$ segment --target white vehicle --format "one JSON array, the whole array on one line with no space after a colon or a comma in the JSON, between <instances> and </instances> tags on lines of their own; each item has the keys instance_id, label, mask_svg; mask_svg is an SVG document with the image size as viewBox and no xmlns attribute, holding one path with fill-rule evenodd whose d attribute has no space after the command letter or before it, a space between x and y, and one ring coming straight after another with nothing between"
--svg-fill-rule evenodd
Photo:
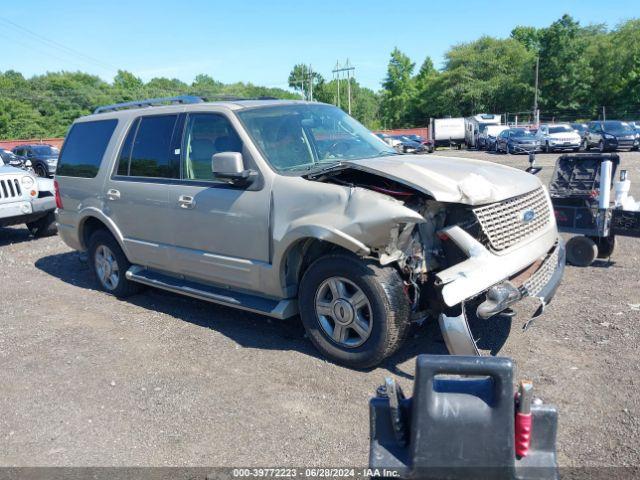
<instances>
[{"instance_id":1,"label":"white vehicle","mask_svg":"<svg viewBox=\"0 0 640 480\"><path fill-rule=\"evenodd\" d=\"M431 119L430 126L430 135L435 147L442 146L457 146L459 149L465 141L465 119L461 117L459 118L455 118Z\"/></svg>"},{"instance_id":2,"label":"white vehicle","mask_svg":"<svg viewBox=\"0 0 640 480\"><path fill-rule=\"evenodd\" d=\"M544 152L551 152L557 150L572 150L577 152L579 150L582 140L580 136L570 124L541 124L536 135Z\"/></svg>"},{"instance_id":3,"label":"white vehicle","mask_svg":"<svg viewBox=\"0 0 640 480\"><path fill-rule=\"evenodd\" d=\"M468 148L481 148L479 141L479 137L483 130L490 125L500 125L501 121L501 114L490 114L484 113L465 118L465 142Z\"/></svg>"},{"instance_id":4,"label":"white vehicle","mask_svg":"<svg viewBox=\"0 0 640 480\"><path fill-rule=\"evenodd\" d=\"M478 148L483 149L490 150L494 147L497 136L505 130L509 129L509 126L505 125L488 125L482 129L478 137Z\"/></svg>"},{"instance_id":5,"label":"white vehicle","mask_svg":"<svg viewBox=\"0 0 640 480\"><path fill-rule=\"evenodd\" d=\"M33 172L11 166L3 160L0 163L0 227L15 225L24 223L32 234L36 237L40 237L56 233L55 217L54 213L56 207L54 185L53 180L37 177Z\"/></svg>"}]
</instances>

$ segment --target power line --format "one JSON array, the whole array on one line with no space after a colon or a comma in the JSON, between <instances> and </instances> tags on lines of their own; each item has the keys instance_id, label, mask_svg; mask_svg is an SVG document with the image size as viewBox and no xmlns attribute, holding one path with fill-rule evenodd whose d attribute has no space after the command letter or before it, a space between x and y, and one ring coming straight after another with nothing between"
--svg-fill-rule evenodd
<instances>
[{"instance_id":1,"label":"power line","mask_svg":"<svg viewBox=\"0 0 640 480\"><path fill-rule=\"evenodd\" d=\"M68 55L73 55L77 57L83 58L85 63L89 62L95 65L110 71L118 70L118 68L112 65L73 49L55 40L50 39L10 20L0 16L0 21L12 27L17 30L22 34L27 33L50 48L61 50Z\"/></svg>"}]
</instances>

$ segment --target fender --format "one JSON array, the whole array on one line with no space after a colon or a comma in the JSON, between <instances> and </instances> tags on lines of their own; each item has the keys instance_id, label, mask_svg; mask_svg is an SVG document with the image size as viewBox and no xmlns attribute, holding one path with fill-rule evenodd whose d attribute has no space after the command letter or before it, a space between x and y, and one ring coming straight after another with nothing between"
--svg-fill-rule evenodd
<instances>
[{"instance_id":1,"label":"fender","mask_svg":"<svg viewBox=\"0 0 640 480\"><path fill-rule=\"evenodd\" d=\"M79 212L78 230L79 234L78 236L83 249L87 250L87 245L84 244L84 225L89 218L95 218L103 223L114 237L125 254L128 255L124 242L123 236L120 230L112 220L96 207L86 207Z\"/></svg>"}]
</instances>

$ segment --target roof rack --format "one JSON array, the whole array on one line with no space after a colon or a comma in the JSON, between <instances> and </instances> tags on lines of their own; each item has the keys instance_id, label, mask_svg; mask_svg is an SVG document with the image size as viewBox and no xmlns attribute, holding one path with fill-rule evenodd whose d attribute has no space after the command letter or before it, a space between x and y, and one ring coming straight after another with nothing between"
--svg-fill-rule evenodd
<instances>
[{"instance_id":1,"label":"roof rack","mask_svg":"<svg viewBox=\"0 0 640 480\"><path fill-rule=\"evenodd\" d=\"M123 109L146 107L162 105L167 103L172 104L178 103L179 104L192 104L205 102L201 97L186 95L182 96L168 97L148 99L101 106L94 110L94 114L116 111Z\"/></svg>"}]
</instances>

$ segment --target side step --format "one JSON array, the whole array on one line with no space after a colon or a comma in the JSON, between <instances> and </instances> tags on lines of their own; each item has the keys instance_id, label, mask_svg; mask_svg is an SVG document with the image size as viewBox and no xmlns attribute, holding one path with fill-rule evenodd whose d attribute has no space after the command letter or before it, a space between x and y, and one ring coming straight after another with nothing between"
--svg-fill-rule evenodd
<instances>
[{"instance_id":1,"label":"side step","mask_svg":"<svg viewBox=\"0 0 640 480\"><path fill-rule=\"evenodd\" d=\"M126 278L131 281L200 299L206 301L266 315L280 319L292 317L298 313L296 300L283 299L279 301L203 284L198 282L176 278L135 265L126 272Z\"/></svg>"}]
</instances>

